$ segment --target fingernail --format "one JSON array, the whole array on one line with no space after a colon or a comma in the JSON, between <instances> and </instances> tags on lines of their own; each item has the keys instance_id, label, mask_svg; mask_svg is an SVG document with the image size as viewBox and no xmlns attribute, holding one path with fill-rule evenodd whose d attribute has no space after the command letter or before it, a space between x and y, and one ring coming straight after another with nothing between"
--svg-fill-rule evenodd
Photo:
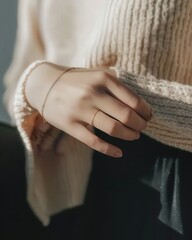
<instances>
[{"instance_id":1,"label":"fingernail","mask_svg":"<svg viewBox=\"0 0 192 240\"><path fill-rule=\"evenodd\" d=\"M137 135L135 139L137 140L140 139L140 132L137 132Z\"/></svg>"},{"instance_id":2,"label":"fingernail","mask_svg":"<svg viewBox=\"0 0 192 240\"><path fill-rule=\"evenodd\" d=\"M123 153L122 155L122 151L119 150L117 151L112 155L115 157L122 157Z\"/></svg>"}]
</instances>

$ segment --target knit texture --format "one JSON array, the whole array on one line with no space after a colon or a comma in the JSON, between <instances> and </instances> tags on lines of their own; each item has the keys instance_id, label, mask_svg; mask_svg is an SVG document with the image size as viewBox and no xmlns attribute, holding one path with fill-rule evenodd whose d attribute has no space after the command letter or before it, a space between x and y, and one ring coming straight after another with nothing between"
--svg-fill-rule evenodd
<instances>
[{"instance_id":1,"label":"knit texture","mask_svg":"<svg viewBox=\"0 0 192 240\"><path fill-rule=\"evenodd\" d=\"M103 66L113 65L121 67L125 70L135 74L147 76L153 76L159 79L169 80L191 85L192 67L192 43L191 39L192 29L192 2L189 0L134 0L114 0L109 3L106 13L105 18L93 47L89 61L87 65L92 66L105 65Z\"/></svg>"},{"instance_id":2,"label":"knit texture","mask_svg":"<svg viewBox=\"0 0 192 240\"><path fill-rule=\"evenodd\" d=\"M56 156L53 148L44 153L39 153L32 140L35 123L39 113L30 107L25 98L25 83L29 75L41 62L34 63L19 77L27 65L36 60L42 59L62 65L77 67L96 67L100 66L113 67L117 73L118 79L143 97L152 105L154 116L144 133L166 144L192 152L192 132L191 123L192 111L191 107L192 101L192 43L191 39L192 33L192 0L186 0L98 0L82 0L78 2L74 0L59 1L45 0L19 0L18 33L13 62L5 77L7 89L5 98L11 117L13 110L13 96L15 95L15 113L16 123L27 148L28 162L28 200L34 211L44 224L48 224L50 215L67 208L82 204L91 168L91 150L78 141L66 134L65 139L65 156ZM95 5L94 13L90 10ZM19 80L15 93L16 84Z\"/></svg>"},{"instance_id":3,"label":"knit texture","mask_svg":"<svg viewBox=\"0 0 192 240\"><path fill-rule=\"evenodd\" d=\"M130 74L119 68L116 69L118 78L139 95L143 97L147 102L151 104L153 111L154 118L149 122L146 130L144 130L144 133L151 137L156 139L161 142L168 145L192 152L192 125L191 121L192 117L192 86L185 86L179 83L175 82L169 82L161 79L157 79L153 77L147 77L134 75Z\"/></svg>"}]
</instances>

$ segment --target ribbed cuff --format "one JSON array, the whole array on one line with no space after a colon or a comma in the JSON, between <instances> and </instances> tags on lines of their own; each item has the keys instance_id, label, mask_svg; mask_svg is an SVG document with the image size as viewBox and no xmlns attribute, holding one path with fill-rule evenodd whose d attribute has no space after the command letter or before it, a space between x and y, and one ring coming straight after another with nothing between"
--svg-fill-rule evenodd
<instances>
[{"instance_id":1,"label":"ribbed cuff","mask_svg":"<svg viewBox=\"0 0 192 240\"><path fill-rule=\"evenodd\" d=\"M20 133L26 147L29 151L32 151L32 147L30 141L31 132L33 127L33 121L31 120L38 116L38 114L37 110L32 107L28 102L25 94L25 90L26 82L28 78L32 71L36 69L39 66L47 62L43 60L42 61L38 61L34 62L30 65L28 67L24 72L19 80L16 91L15 95L14 104L14 111L16 123L16 125ZM32 119L29 118L29 117L33 115Z\"/></svg>"},{"instance_id":2,"label":"ribbed cuff","mask_svg":"<svg viewBox=\"0 0 192 240\"><path fill-rule=\"evenodd\" d=\"M122 82L129 88L146 100L152 106L153 112L153 116L152 120L148 124L146 129L144 132L149 136L165 144L179 148L185 150L192 152L192 125L191 121L192 117L192 86L185 85L174 82L170 82L165 80L157 79L153 76L148 77L144 76L130 74L121 68L117 67L112 67L111 69L115 70L118 79Z\"/></svg>"},{"instance_id":3,"label":"ribbed cuff","mask_svg":"<svg viewBox=\"0 0 192 240\"><path fill-rule=\"evenodd\" d=\"M186 85L176 82L171 82L167 80L162 79L158 79L155 77L151 75L150 76L136 75L130 73L119 67L111 67L111 69L115 70L118 79L128 85L136 91L139 92L146 92L154 95L158 97L158 96L173 100L174 100L188 104L192 104L192 86L188 85Z\"/></svg>"}]
</instances>

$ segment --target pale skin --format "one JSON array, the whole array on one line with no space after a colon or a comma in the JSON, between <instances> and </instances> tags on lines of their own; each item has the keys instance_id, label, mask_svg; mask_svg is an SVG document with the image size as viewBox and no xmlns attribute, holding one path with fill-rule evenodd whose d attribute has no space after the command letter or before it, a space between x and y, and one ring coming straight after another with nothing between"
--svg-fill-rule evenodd
<instances>
[{"instance_id":1,"label":"pale skin","mask_svg":"<svg viewBox=\"0 0 192 240\"><path fill-rule=\"evenodd\" d=\"M48 149L58 139L55 149L58 154L62 152L63 137L61 137L61 131L69 134L87 145L91 148L104 154L114 157L121 157L122 153L121 149L102 140L94 134L93 127L97 128L111 136L130 141L137 140L140 136L140 132L144 130L152 116L150 105L124 85L117 79L115 71L107 68L87 69L73 69L65 73L54 86L48 96L45 107L43 112L43 116L48 123L44 123L41 117L37 124L37 129L40 133L39 145L42 150ZM40 66L32 72L27 81L26 86L26 97L31 106L36 109L42 114L42 106L45 98L51 86L55 80L63 71L67 67L62 67L46 63Z\"/></svg>"}]
</instances>

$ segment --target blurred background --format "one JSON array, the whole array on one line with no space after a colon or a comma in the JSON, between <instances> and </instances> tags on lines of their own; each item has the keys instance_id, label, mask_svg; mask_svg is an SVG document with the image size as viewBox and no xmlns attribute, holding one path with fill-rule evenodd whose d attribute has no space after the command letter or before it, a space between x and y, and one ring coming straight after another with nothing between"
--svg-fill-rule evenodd
<instances>
[{"instance_id":1,"label":"blurred background","mask_svg":"<svg viewBox=\"0 0 192 240\"><path fill-rule=\"evenodd\" d=\"M9 122L9 118L3 105L3 103L2 98L4 89L3 84L3 76L5 72L9 66L11 62L12 57L15 38L16 26L17 3L17 0L11 1L4 0L0 0L0 33L1 31L0 38L0 89L0 122Z\"/></svg>"}]
</instances>

